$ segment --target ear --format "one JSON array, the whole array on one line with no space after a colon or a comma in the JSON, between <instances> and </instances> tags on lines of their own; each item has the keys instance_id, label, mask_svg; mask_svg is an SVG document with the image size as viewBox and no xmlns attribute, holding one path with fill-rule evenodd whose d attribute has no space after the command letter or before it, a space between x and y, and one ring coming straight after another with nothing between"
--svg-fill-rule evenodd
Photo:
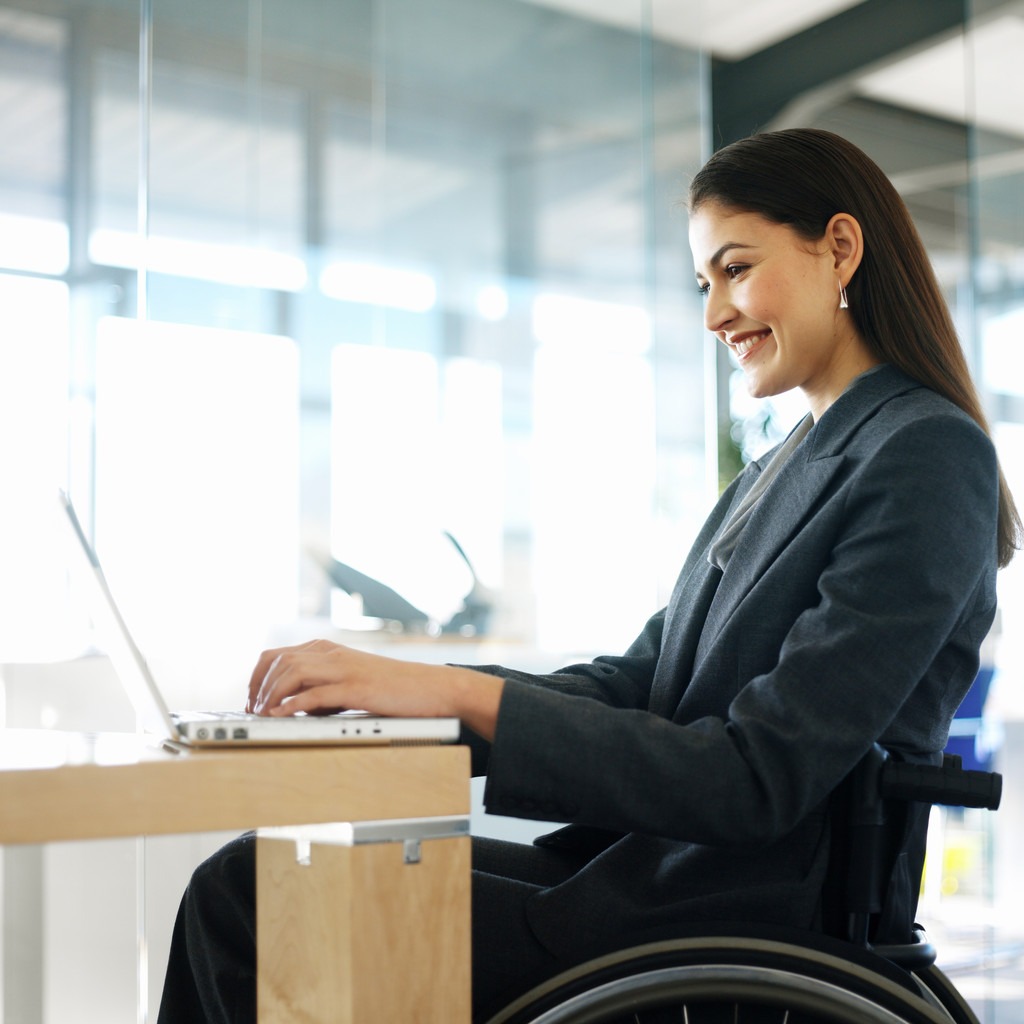
<instances>
[{"instance_id":1,"label":"ear","mask_svg":"<svg viewBox=\"0 0 1024 1024\"><path fill-rule=\"evenodd\" d=\"M860 264L864 251L863 232L859 223L852 215L840 212L834 215L826 225L825 241L833 257L840 283L846 287Z\"/></svg>"}]
</instances>

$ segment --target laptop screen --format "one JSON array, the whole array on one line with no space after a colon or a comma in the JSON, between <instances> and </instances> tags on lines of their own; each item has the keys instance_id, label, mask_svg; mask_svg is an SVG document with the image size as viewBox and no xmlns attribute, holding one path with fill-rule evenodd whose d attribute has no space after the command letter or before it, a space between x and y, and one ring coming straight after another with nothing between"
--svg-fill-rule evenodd
<instances>
[{"instance_id":1,"label":"laptop screen","mask_svg":"<svg viewBox=\"0 0 1024 1024\"><path fill-rule=\"evenodd\" d=\"M69 563L73 585L80 584L83 589L99 642L110 658L116 672L135 710L140 729L167 738L176 738L177 732L144 658L134 641L111 594L95 551L86 537L70 499L64 492L60 492L60 499L68 526Z\"/></svg>"}]
</instances>

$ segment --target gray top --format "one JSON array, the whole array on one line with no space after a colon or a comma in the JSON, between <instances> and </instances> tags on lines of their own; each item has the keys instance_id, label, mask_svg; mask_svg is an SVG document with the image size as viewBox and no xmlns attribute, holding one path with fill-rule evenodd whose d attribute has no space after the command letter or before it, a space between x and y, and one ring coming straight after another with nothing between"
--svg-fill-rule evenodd
<instances>
[{"instance_id":1,"label":"gray top","mask_svg":"<svg viewBox=\"0 0 1024 1024\"><path fill-rule=\"evenodd\" d=\"M814 425L813 415L809 412L792 431L742 500L717 540L708 550L708 562L724 571L757 501L779 473L785 463Z\"/></svg>"}]
</instances>

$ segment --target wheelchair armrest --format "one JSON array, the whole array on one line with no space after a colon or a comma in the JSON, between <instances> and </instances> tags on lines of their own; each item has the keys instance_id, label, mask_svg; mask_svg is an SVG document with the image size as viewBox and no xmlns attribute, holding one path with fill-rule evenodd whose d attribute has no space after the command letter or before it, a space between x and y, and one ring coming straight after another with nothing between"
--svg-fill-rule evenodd
<instances>
[{"instance_id":1,"label":"wheelchair armrest","mask_svg":"<svg viewBox=\"0 0 1024 1024\"><path fill-rule=\"evenodd\" d=\"M915 764L887 759L882 770L880 787L883 798L920 801L926 803L968 807L978 807L996 811L1001 800L1002 776L994 772L965 770L959 757L946 755L941 766Z\"/></svg>"},{"instance_id":2,"label":"wheelchair armrest","mask_svg":"<svg viewBox=\"0 0 1024 1024\"><path fill-rule=\"evenodd\" d=\"M907 971L914 972L928 967L936 962L937 952L924 929L916 924L913 931L913 941L907 944L891 945L875 945L870 947L872 951Z\"/></svg>"},{"instance_id":3,"label":"wheelchair armrest","mask_svg":"<svg viewBox=\"0 0 1024 1024\"><path fill-rule=\"evenodd\" d=\"M1000 801L1002 778L996 772L964 771L960 758L946 755L941 766L898 761L876 742L837 792L835 806L842 824L838 833L841 849L833 879L830 909L833 932L864 948L871 948L871 936L883 912L895 863L900 856L908 855L913 871L919 871L924 857L924 833L921 821L913 822L911 816L921 817L921 808L935 803L996 809ZM893 949L896 956L916 959L920 954ZM907 811L896 810L901 804Z\"/></svg>"}]
</instances>

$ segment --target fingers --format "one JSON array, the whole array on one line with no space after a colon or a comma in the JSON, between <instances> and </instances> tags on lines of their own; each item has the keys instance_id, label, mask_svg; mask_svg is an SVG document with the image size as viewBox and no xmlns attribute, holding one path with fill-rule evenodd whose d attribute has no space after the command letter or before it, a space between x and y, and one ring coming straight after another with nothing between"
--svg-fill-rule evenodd
<instances>
[{"instance_id":1,"label":"fingers","mask_svg":"<svg viewBox=\"0 0 1024 1024\"><path fill-rule=\"evenodd\" d=\"M287 648L263 651L251 675L245 709L249 713L255 712L258 696L272 664Z\"/></svg>"},{"instance_id":2,"label":"fingers","mask_svg":"<svg viewBox=\"0 0 1024 1024\"><path fill-rule=\"evenodd\" d=\"M349 709L360 709L380 714L422 716L441 716L453 713L452 699L455 692L466 687L454 685L462 676L451 679L452 669L391 659L320 640L299 646L269 650L262 654L251 677L247 709L258 714L280 716L302 711L319 713Z\"/></svg>"},{"instance_id":3,"label":"fingers","mask_svg":"<svg viewBox=\"0 0 1024 1024\"><path fill-rule=\"evenodd\" d=\"M325 644L332 646L325 640L310 640L309 642L290 647L276 647L270 650L265 650L260 656L252 675L249 679L249 692L246 698L246 711L252 714L256 712L256 707L260 700L260 692L266 683L275 663L284 655L296 651L323 649Z\"/></svg>"},{"instance_id":4,"label":"fingers","mask_svg":"<svg viewBox=\"0 0 1024 1024\"><path fill-rule=\"evenodd\" d=\"M264 651L260 657L250 679L246 710L251 713L267 713L304 687L314 687L330 681L325 673L324 655L341 647L322 640L315 640L304 644Z\"/></svg>"},{"instance_id":5,"label":"fingers","mask_svg":"<svg viewBox=\"0 0 1024 1024\"><path fill-rule=\"evenodd\" d=\"M294 651L300 651L305 645L297 647L286 647L264 651L260 657L250 679L246 710L251 713L256 711L256 706L260 700L260 696L274 667L282 656Z\"/></svg>"},{"instance_id":6,"label":"fingers","mask_svg":"<svg viewBox=\"0 0 1024 1024\"><path fill-rule=\"evenodd\" d=\"M270 663L254 702L253 711L257 714L269 714L306 688L318 687L318 683L327 682L322 677L322 666L310 664L311 658L303 651L285 651L277 654Z\"/></svg>"},{"instance_id":7,"label":"fingers","mask_svg":"<svg viewBox=\"0 0 1024 1024\"><path fill-rule=\"evenodd\" d=\"M343 698L344 687L336 685L323 685L304 689L284 699L282 703L264 708L261 713L275 717L283 717L303 713L315 715L334 713L349 709Z\"/></svg>"}]
</instances>

